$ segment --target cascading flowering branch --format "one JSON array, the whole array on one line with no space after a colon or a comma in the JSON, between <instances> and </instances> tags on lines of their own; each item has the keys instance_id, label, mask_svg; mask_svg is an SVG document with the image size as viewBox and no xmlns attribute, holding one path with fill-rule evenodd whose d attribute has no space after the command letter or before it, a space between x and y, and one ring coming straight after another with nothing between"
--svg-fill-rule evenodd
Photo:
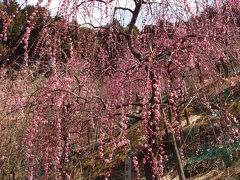
<instances>
[{"instance_id":1,"label":"cascading flowering branch","mask_svg":"<svg viewBox=\"0 0 240 180\"><path fill-rule=\"evenodd\" d=\"M24 55L24 60L26 64L27 66L28 64L28 53L29 39L31 31L31 30L35 25L34 21L33 20L37 14L40 7L40 4L44 1L42 0L38 0L37 4L34 9L34 10L30 16L28 17L26 30L23 37L24 49L25 50Z\"/></svg>"},{"instance_id":2,"label":"cascading flowering branch","mask_svg":"<svg viewBox=\"0 0 240 180\"><path fill-rule=\"evenodd\" d=\"M137 177L136 175L137 180L140 180L140 172L138 162L138 160L136 156L133 156L132 160L133 162L134 170L135 170Z\"/></svg>"}]
</instances>

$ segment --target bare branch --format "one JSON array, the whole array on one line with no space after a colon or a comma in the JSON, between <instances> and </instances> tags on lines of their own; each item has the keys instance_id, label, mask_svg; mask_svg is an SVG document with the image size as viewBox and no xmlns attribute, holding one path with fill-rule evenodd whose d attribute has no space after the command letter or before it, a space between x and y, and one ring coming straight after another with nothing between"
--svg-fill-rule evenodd
<instances>
[{"instance_id":1,"label":"bare branch","mask_svg":"<svg viewBox=\"0 0 240 180\"><path fill-rule=\"evenodd\" d=\"M83 1L75 7L78 8L85 3L88 3L93 2L95 2L93 1L102 3L106 4L106 1L102 0L86 0L88 1ZM115 0L109 0L108 4L109 3L110 3L114 1Z\"/></svg>"},{"instance_id":2,"label":"bare branch","mask_svg":"<svg viewBox=\"0 0 240 180\"><path fill-rule=\"evenodd\" d=\"M115 14L117 10L122 10L131 12L133 15L133 10L129 9L130 8L120 7L115 7L114 10L113 19L115 16Z\"/></svg>"},{"instance_id":3,"label":"bare branch","mask_svg":"<svg viewBox=\"0 0 240 180\"><path fill-rule=\"evenodd\" d=\"M101 26L95 26L91 23L88 23L86 22L80 25L83 25L81 26L88 25L95 29L107 29L107 27Z\"/></svg>"}]
</instances>

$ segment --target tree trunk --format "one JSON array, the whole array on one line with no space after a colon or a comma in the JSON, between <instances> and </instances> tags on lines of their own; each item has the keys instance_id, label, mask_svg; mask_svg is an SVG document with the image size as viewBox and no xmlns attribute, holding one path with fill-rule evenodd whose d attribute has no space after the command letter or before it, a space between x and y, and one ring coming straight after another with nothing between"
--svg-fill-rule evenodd
<instances>
[{"instance_id":1,"label":"tree trunk","mask_svg":"<svg viewBox=\"0 0 240 180\"><path fill-rule=\"evenodd\" d=\"M201 68L200 64L198 63L197 62L196 67L197 68L199 75L198 73L199 78L199 82L200 84L204 82L203 74Z\"/></svg>"},{"instance_id":2,"label":"tree trunk","mask_svg":"<svg viewBox=\"0 0 240 180\"><path fill-rule=\"evenodd\" d=\"M144 166L145 176L146 180L152 180L152 176L153 174L151 165L149 161L148 160Z\"/></svg>"}]
</instances>

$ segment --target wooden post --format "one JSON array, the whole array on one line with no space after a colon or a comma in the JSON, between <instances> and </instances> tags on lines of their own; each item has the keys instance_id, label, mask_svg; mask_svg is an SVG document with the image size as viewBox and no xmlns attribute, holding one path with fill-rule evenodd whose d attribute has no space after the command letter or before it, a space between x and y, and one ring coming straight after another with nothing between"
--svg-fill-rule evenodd
<instances>
[{"instance_id":1,"label":"wooden post","mask_svg":"<svg viewBox=\"0 0 240 180\"><path fill-rule=\"evenodd\" d=\"M131 165L131 158L127 158L126 160L125 158L125 180L131 180L132 179L131 174L131 168L132 170Z\"/></svg>"}]
</instances>

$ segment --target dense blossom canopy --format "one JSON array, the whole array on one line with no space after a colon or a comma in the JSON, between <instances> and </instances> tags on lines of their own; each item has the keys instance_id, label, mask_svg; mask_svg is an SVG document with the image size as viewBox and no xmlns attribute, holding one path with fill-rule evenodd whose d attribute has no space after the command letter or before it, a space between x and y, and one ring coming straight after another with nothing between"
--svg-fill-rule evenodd
<instances>
[{"instance_id":1,"label":"dense blossom canopy","mask_svg":"<svg viewBox=\"0 0 240 180\"><path fill-rule=\"evenodd\" d=\"M211 3L207 1L170 0L152 1L136 0L130 1L132 7L121 6L114 0L91 0L77 1L62 0L55 18L50 15L50 0L43 6L41 0L34 6L26 6L22 10L15 1L5 0L0 6L1 11L0 32L0 50L1 80L1 110L3 118L0 122L0 128L3 140L0 151L1 158L0 163L0 168L4 175L16 172L15 176L31 179L40 176L45 179L91 179L98 176L107 178L111 176L111 171L116 165L116 156L122 151L132 159L137 180L141 178L140 167L144 168L144 176L148 179L160 179L165 174L164 165L168 158L164 146L164 135L168 133L171 140L178 171L180 178L184 180L184 174L181 165L184 159L182 132L183 119L181 114L195 98L209 111L213 113L214 109L208 102L209 93L202 93L196 90L201 86L213 81L216 85L215 91L220 92L224 78L235 76L239 74L239 55L240 2L236 0L215 1ZM217 125L222 127L230 142L238 140L237 119L228 111L221 102L215 108L224 113L218 117ZM132 141L129 137L129 129L135 124L140 124L135 133L136 140ZM79 14L85 18L86 22L79 22ZM97 23L96 13L100 14L101 23ZM130 17L121 16L121 12L128 12ZM91 164L83 165L90 156ZM129 19L125 27L122 18ZM217 140L220 144L221 135L216 135ZM7 164L5 157L9 159Z\"/></svg>"}]
</instances>

